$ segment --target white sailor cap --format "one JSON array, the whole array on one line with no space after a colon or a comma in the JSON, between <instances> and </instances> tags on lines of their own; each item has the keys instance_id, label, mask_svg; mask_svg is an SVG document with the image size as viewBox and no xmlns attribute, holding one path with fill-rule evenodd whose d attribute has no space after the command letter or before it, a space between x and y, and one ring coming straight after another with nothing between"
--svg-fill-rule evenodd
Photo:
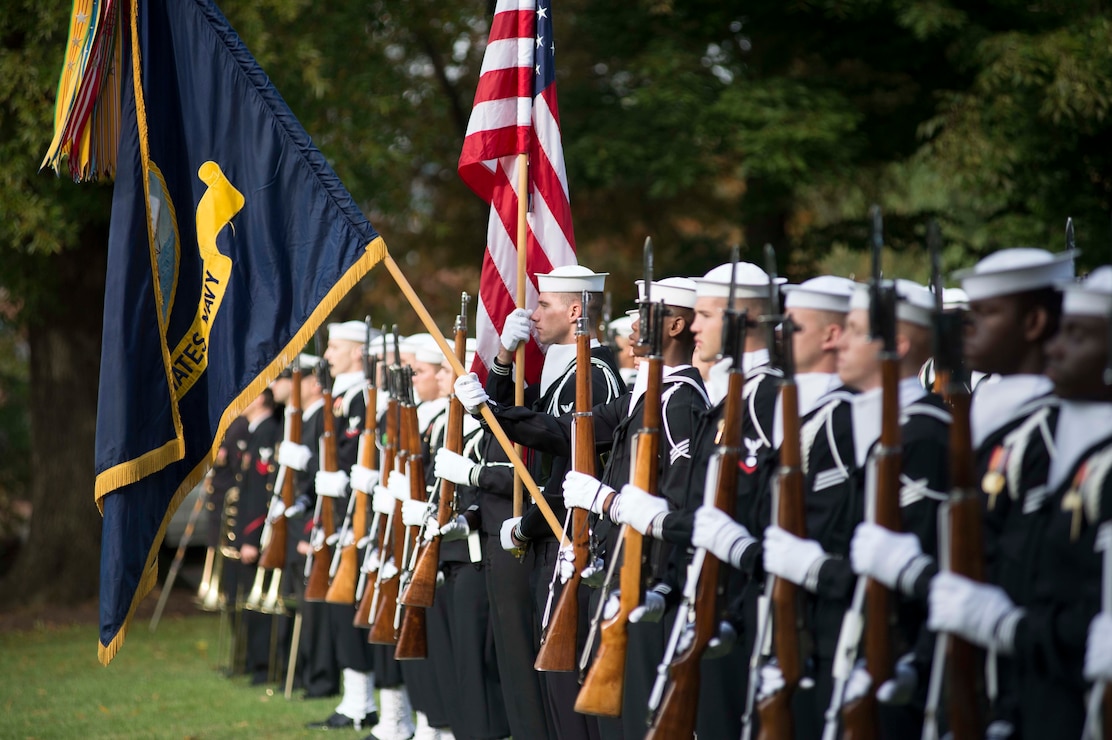
<instances>
[{"instance_id":1,"label":"white sailor cap","mask_svg":"<svg viewBox=\"0 0 1112 740\"><path fill-rule=\"evenodd\" d=\"M1062 313L1066 315L1108 318L1112 312L1112 267L1102 266L1093 271L1082 282L1072 282L1061 286L1063 293Z\"/></svg>"},{"instance_id":2,"label":"white sailor cap","mask_svg":"<svg viewBox=\"0 0 1112 740\"><path fill-rule=\"evenodd\" d=\"M631 334L634 321L638 312L634 310L633 315L626 315L613 320L608 325L607 329L616 336L627 337Z\"/></svg>"},{"instance_id":3,"label":"white sailor cap","mask_svg":"<svg viewBox=\"0 0 1112 740\"><path fill-rule=\"evenodd\" d=\"M1038 248L1011 248L998 251L981 260L973 267L955 272L952 276L960 282L970 301L974 301L1056 286L1074 278L1074 259L1078 250L1071 250L1056 254Z\"/></svg>"},{"instance_id":4,"label":"white sailor cap","mask_svg":"<svg viewBox=\"0 0 1112 740\"><path fill-rule=\"evenodd\" d=\"M847 278L825 275L809 279L798 285L791 284L783 286L782 290L785 295L785 308L813 309L841 313L848 313L850 301L857 283Z\"/></svg>"},{"instance_id":5,"label":"white sailor cap","mask_svg":"<svg viewBox=\"0 0 1112 740\"><path fill-rule=\"evenodd\" d=\"M365 322L360 320L352 320L339 323L332 323L328 325L328 336L329 340L343 340L355 342L361 344L365 343L367 332L367 326Z\"/></svg>"},{"instance_id":6,"label":"white sailor cap","mask_svg":"<svg viewBox=\"0 0 1112 740\"><path fill-rule=\"evenodd\" d=\"M944 310L967 309L969 300L968 294L962 288L943 288L943 306Z\"/></svg>"},{"instance_id":7,"label":"white sailor cap","mask_svg":"<svg viewBox=\"0 0 1112 740\"><path fill-rule=\"evenodd\" d=\"M738 262L734 273L736 285L735 297L743 299L750 298L769 298L769 275L757 265L747 262ZM712 269L701 278L695 278L696 288L696 297L728 298L731 272L731 263L726 263ZM785 283L786 279L777 277L777 284Z\"/></svg>"},{"instance_id":8,"label":"white sailor cap","mask_svg":"<svg viewBox=\"0 0 1112 740\"><path fill-rule=\"evenodd\" d=\"M469 369L471 360L478 349L478 340L474 337L467 337L465 340L465 350L464 367ZM448 358L442 355L442 364L446 366L450 366ZM454 348L454 342L449 339L448 344Z\"/></svg>"},{"instance_id":9,"label":"white sailor cap","mask_svg":"<svg viewBox=\"0 0 1112 740\"><path fill-rule=\"evenodd\" d=\"M592 292L600 292L604 290L605 278L610 273L595 273L588 268L580 265L568 265L555 268L549 273L536 275L538 288L538 292L569 293L580 293L585 290Z\"/></svg>"},{"instance_id":10,"label":"white sailor cap","mask_svg":"<svg viewBox=\"0 0 1112 740\"><path fill-rule=\"evenodd\" d=\"M414 353L415 361L425 363L439 365L445 361L445 357L435 339L428 332L410 336L407 341L408 351ZM402 352L407 351L403 345Z\"/></svg>"},{"instance_id":11,"label":"white sailor cap","mask_svg":"<svg viewBox=\"0 0 1112 740\"><path fill-rule=\"evenodd\" d=\"M297 358L297 366L303 374L310 372L319 364L320 358L314 355L306 353L300 353ZM280 378L291 378L293 363L288 367L283 369L278 376Z\"/></svg>"},{"instance_id":12,"label":"white sailor cap","mask_svg":"<svg viewBox=\"0 0 1112 740\"><path fill-rule=\"evenodd\" d=\"M932 327L932 315L935 307L934 294L927 288L911 280L897 279L895 283L897 298L897 320L911 323L928 328ZM850 310L862 309L869 310L871 301L871 292L868 285L858 284L850 302ZM886 285L891 285L891 281L885 281Z\"/></svg>"},{"instance_id":13,"label":"white sailor cap","mask_svg":"<svg viewBox=\"0 0 1112 740\"><path fill-rule=\"evenodd\" d=\"M384 335L380 334L372 341L372 345L370 350L370 354L383 359L383 341L385 338L386 352L391 354L394 350L395 344L395 338L393 333L388 333ZM404 337L399 337L399 341L404 340Z\"/></svg>"},{"instance_id":14,"label":"white sailor cap","mask_svg":"<svg viewBox=\"0 0 1112 740\"><path fill-rule=\"evenodd\" d=\"M696 293L696 285L694 281L688 278L678 277L671 277L652 281L650 297L654 303L662 301L667 305L688 308L694 308ZM637 280L636 284L638 292L638 303L643 302L645 297L644 280Z\"/></svg>"}]
</instances>

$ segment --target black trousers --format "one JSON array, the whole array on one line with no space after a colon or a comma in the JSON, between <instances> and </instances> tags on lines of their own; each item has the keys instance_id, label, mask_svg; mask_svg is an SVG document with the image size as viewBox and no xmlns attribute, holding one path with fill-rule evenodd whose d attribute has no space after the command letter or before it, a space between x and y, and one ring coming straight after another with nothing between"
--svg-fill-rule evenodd
<instances>
[{"instance_id":1,"label":"black trousers","mask_svg":"<svg viewBox=\"0 0 1112 740\"><path fill-rule=\"evenodd\" d=\"M531 564L529 560L523 563L502 549L497 535L487 535L484 542L486 587L489 603L495 653L511 735L517 738L556 738L546 715L540 676L533 667L539 642L538 620L534 615L533 593L530 586Z\"/></svg>"}]
</instances>

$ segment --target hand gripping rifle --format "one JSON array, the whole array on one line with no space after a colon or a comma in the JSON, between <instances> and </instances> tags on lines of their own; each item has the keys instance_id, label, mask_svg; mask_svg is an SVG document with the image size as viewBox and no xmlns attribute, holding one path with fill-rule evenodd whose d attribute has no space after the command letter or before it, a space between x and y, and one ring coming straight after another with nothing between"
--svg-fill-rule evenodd
<instances>
[{"instance_id":1,"label":"hand gripping rifle","mask_svg":"<svg viewBox=\"0 0 1112 740\"><path fill-rule=\"evenodd\" d=\"M945 381L943 392L951 408L952 419L949 442L951 491L948 500L939 510L940 560L943 568L978 581L984 581L984 556L981 516L981 492L975 481L970 421L970 404L969 377L962 358L963 319L960 312L944 312L943 283L940 264L941 238L937 223L932 219L928 224L927 240L932 266L932 285L935 293L934 362L936 385L940 377ZM938 696L934 684L942 678L944 665L949 692L949 726L954 740L978 740L984 736L984 725L982 651L970 643L953 635L939 634L937 639L931 673L931 696ZM934 727L936 702L928 701L925 725Z\"/></svg>"},{"instance_id":2,"label":"hand gripping rifle","mask_svg":"<svg viewBox=\"0 0 1112 740\"><path fill-rule=\"evenodd\" d=\"M353 622L354 627L369 628L374 595L377 583L367 581L380 570L380 561L384 548L384 541L389 525L389 518L375 513L364 549L364 555L357 584L355 597L358 604ZM368 351L364 361L368 387L366 391L367 423L374 425L374 437L368 441L371 446L368 467L379 466L380 484L384 484L389 473L388 467L393 464L393 456L384 448L380 458L379 450L381 430L378 425L378 396L377 391L379 359ZM382 363L386 362L386 327L382 326ZM361 448L361 456L367 452L366 448ZM373 490L365 493L373 495Z\"/></svg>"},{"instance_id":3,"label":"hand gripping rifle","mask_svg":"<svg viewBox=\"0 0 1112 740\"><path fill-rule=\"evenodd\" d=\"M367 505L369 492L353 489L349 501L348 513L339 542L340 548L334 559L331 585L326 596L327 603L355 604L357 599L357 587L363 579L358 551L367 548ZM360 436L358 456L360 466L371 468L376 464L377 451L376 444L377 395L376 383L377 361L372 352L372 337L371 318L368 314L365 322L367 327L363 358L363 367L366 384L363 391L365 406L364 429Z\"/></svg>"},{"instance_id":4,"label":"hand gripping rifle","mask_svg":"<svg viewBox=\"0 0 1112 740\"><path fill-rule=\"evenodd\" d=\"M400 580L399 568L402 562L402 542L404 534L400 511L400 502L396 502L392 512L386 516L380 534L383 543L371 610L372 627L368 638L370 643L392 645L396 643L394 620ZM401 429L402 373L397 325L392 328L395 339L394 361L388 369L387 382L389 393L386 421L386 441L383 453L383 485L393 470L404 470L406 453L402 450Z\"/></svg>"},{"instance_id":5,"label":"hand gripping rifle","mask_svg":"<svg viewBox=\"0 0 1112 740\"><path fill-rule=\"evenodd\" d=\"M771 300L771 314L765 321L769 334L769 347L775 346L775 326L781 325L781 352L783 376L779 383L783 425L783 439L779 451L779 465L774 484L773 508L776 525L797 537L806 537L798 388L796 383L792 342L795 326L789 316L781 314L777 281L775 251L771 245L766 245L765 250L770 280ZM805 632L802 624L799 586L785 579L770 576L765 592L771 595L771 626L773 630L773 649L785 683L784 688L758 703L759 739L790 738L794 735L791 698L802 677L804 650L800 642ZM748 688L749 696L747 704L751 706L759 681L760 655L769 621L765 618L753 651ZM745 731L749 733L750 723L745 721ZM746 721L751 716L747 710Z\"/></svg>"},{"instance_id":6,"label":"hand gripping rifle","mask_svg":"<svg viewBox=\"0 0 1112 740\"><path fill-rule=\"evenodd\" d=\"M407 462L407 475L410 485L410 499L422 502L426 500L426 491L421 439L412 382L413 370L407 367L404 374L404 385L405 401L401 413L403 443L408 451ZM394 616L394 623L398 634L394 657L398 660L423 659L427 657L427 637L425 608L413 606L405 607L399 597ZM416 554L416 548L420 535L420 527L408 527L404 537L403 564L408 567L403 569L400 575L402 590L406 587L411 579L413 571L411 558ZM400 517L400 511L396 510L395 516ZM401 508L401 501L396 505Z\"/></svg>"},{"instance_id":7,"label":"hand gripping rifle","mask_svg":"<svg viewBox=\"0 0 1112 740\"><path fill-rule=\"evenodd\" d=\"M873 455L876 474L875 501L866 501L866 510L872 509L874 523L894 531L901 530L899 502L901 459L899 405L899 358L896 346L896 307L897 297L894 283L882 281L880 265L883 245L883 223L879 206L871 208L873 281L870 290L870 329L872 338L883 342L879 353L882 381L882 417L879 443ZM884 585L872 579L867 579L864 589L865 629L862 637L867 671L873 681L865 696L841 708L845 740L877 737L879 732L876 688L892 677L894 664L891 626L893 613L890 593Z\"/></svg>"},{"instance_id":8,"label":"hand gripping rifle","mask_svg":"<svg viewBox=\"0 0 1112 740\"><path fill-rule=\"evenodd\" d=\"M574 554L574 571L571 578L563 585L556 607L544 633L534 666L538 671L574 671L576 667L577 636L579 619L579 590L582 570L586 567L589 545L587 511L573 507L569 512L572 545ZM592 411L592 367L590 351L590 334L587 315L589 293L584 290L581 301L581 314L577 322L576 339L576 394L572 441L573 451L573 470L595 476L596 461L595 438ZM559 570L559 555L555 567Z\"/></svg>"},{"instance_id":9,"label":"hand gripping rifle","mask_svg":"<svg viewBox=\"0 0 1112 740\"><path fill-rule=\"evenodd\" d=\"M262 546L255 581L244 608L270 614L283 614L286 610L281 593L282 569L285 563L288 534L288 525L283 512L294 504L296 496L295 470L279 465L261 539ZM295 358L291 370L291 391L286 411L284 439L300 445L301 438L301 374L299 358ZM265 598L262 593L265 575L270 572L270 579Z\"/></svg>"},{"instance_id":10,"label":"hand gripping rifle","mask_svg":"<svg viewBox=\"0 0 1112 740\"><path fill-rule=\"evenodd\" d=\"M428 607L433 606L439 561L441 540L438 530L453 519L456 484L446 479L441 479L437 515L437 532L425 535L419 543L416 564L401 601L405 606ZM461 453L463 449L463 419L464 409L453 394L449 401L447 426L443 445L451 452ZM467 328L467 313L470 297L465 291L461 297L461 310L455 322L454 350L457 358L462 364L465 360Z\"/></svg>"},{"instance_id":11,"label":"hand gripping rifle","mask_svg":"<svg viewBox=\"0 0 1112 740\"><path fill-rule=\"evenodd\" d=\"M306 569L308 580L304 595L305 601L323 601L327 595L331 557L331 549L328 543L335 531L332 497L317 494L314 525L310 539L311 548L307 560ZM323 403L322 412L323 431L319 441L320 471L335 472L338 468L337 442L335 434L335 417L333 408L332 383L328 363L322 356L317 369L323 391Z\"/></svg>"},{"instance_id":12,"label":"hand gripping rifle","mask_svg":"<svg viewBox=\"0 0 1112 740\"><path fill-rule=\"evenodd\" d=\"M687 571L682 603L649 700L650 724L646 739L657 740L691 737L695 730L700 678L700 661L721 620L725 591L720 562L704 548L697 548ZM731 284L723 324L722 357L732 359L722 417L717 438L718 445L708 464L704 498L704 505L713 505L732 517L736 504L736 485L745 406L742 396L745 379L743 361L748 320L747 313L734 308L738 251L735 247L732 256ZM686 632L690 637L680 649Z\"/></svg>"},{"instance_id":13,"label":"hand gripping rifle","mask_svg":"<svg viewBox=\"0 0 1112 740\"><path fill-rule=\"evenodd\" d=\"M574 711L586 714L615 717L620 716L622 708L628 637L629 615L643 600L645 585L643 574L643 534L624 524L619 535L622 558L619 587L619 604L617 613L600 623L602 612L608 600L607 588L602 592L591 628L600 631L599 649L578 695ZM644 298L640 307L640 343L651 347L646 361L648 382L643 398L643 422L635 438L633 484L656 495L662 422L661 392L663 368L662 344L663 302L652 303L653 255L651 238L647 238L644 247ZM619 552L611 555L611 570L616 565ZM592 641L590 637L583 659L587 659ZM608 588L613 574L609 573L606 582Z\"/></svg>"}]
</instances>

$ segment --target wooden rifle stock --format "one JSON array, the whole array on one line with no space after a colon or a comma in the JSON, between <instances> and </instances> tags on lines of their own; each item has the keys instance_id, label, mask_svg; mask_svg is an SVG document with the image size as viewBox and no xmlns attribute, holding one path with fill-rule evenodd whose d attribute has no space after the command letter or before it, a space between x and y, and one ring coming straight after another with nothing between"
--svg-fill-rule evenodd
<instances>
[{"instance_id":1,"label":"wooden rifle stock","mask_svg":"<svg viewBox=\"0 0 1112 740\"><path fill-rule=\"evenodd\" d=\"M331 548L326 541L335 531L332 497L318 495L319 526L324 536L318 549L314 547L312 567L304 595L305 601L323 601L327 594L331 561ZM324 404L322 410L323 430L321 438L322 457L320 470L327 472L335 472L338 468L338 462L335 432L335 419L331 389L325 389L323 396Z\"/></svg>"},{"instance_id":2,"label":"wooden rifle stock","mask_svg":"<svg viewBox=\"0 0 1112 740\"><path fill-rule=\"evenodd\" d=\"M266 570L271 570L284 567L286 557L288 528L285 516L279 516L276 521L270 522L270 537L260 556L259 567ZM292 372L290 397L287 411L285 440L300 444L302 435L301 382L301 368L295 367ZM279 494L285 507L288 508L294 504L296 492L296 474L293 469L286 467Z\"/></svg>"},{"instance_id":3,"label":"wooden rifle stock","mask_svg":"<svg viewBox=\"0 0 1112 740\"><path fill-rule=\"evenodd\" d=\"M843 708L844 739L859 740L879 737L878 706L875 695L876 689L893 675L894 660L891 629L893 612L890 591L881 583L871 578L866 581L865 610L865 629L862 639L867 670L872 680L871 686L866 695ZM901 531L899 495L901 463L898 390L899 382L898 360L893 353L883 352L881 363L883 395L881 433L876 456L876 484L875 523L892 531Z\"/></svg>"},{"instance_id":4,"label":"wooden rifle stock","mask_svg":"<svg viewBox=\"0 0 1112 740\"><path fill-rule=\"evenodd\" d=\"M757 704L760 729L758 737L769 739L794 736L794 725L791 710L791 698L802 677L803 661L800 638L804 633L800 617L800 591L798 586L784 578L775 578L772 586L771 605L774 651L786 685L781 690ZM798 388L793 378L786 373L781 385L781 402L783 421L783 441L779 450L780 460L777 526L798 537L806 537L802 464L801 460Z\"/></svg>"},{"instance_id":5,"label":"wooden rifle stock","mask_svg":"<svg viewBox=\"0 0 1112 740\"><path fill-rule=\"evenodd\" d=\"M976 486L970 428L970 396L963 383L953 383L948 390L953 419L950 430L951 482L952 487L949 506L950 528L949 570L977 581L984 581L984 558L979 490ZM946 673L949 689L949 711L950 729L955 740L980 739L984 734L984 718L982 702L982 650L954 635L948 635Z\"/></svg>"},{"instance_id":6,"label":"wooden rifle stock","mask_svg":"<svg viewBox=\"0 0 1112 740\"><path fill-rule=\"evenodd\" d=\"M377 578L373 598L376 605L370 617L372 624L368 640L372 644L392 645L396 643L396 636L393 624L393 617L398 596L400 571L390 578ZM393 395L388 402L386 422L386 443L384 451L385 461L383 485L387 481L390 471L403 469L405 456L401 449L400 403ZM400 567L402 557L401 544L404 534L399 510L401 504L396 502L393 516L382 515L379 532L380 542L380 573L389 560L393 560L396 567Z\"/></svg>"},{"instance_id":7,"label":"wooden rifle stock","mask_svg":"<svg viewBox=\"0 0 1112 740\"><path fill-rule=\"evenodd\" d=\"M437 532L431 539L426 537L419 545L417 560L411 579L402 597L402 603L407 606L430 607L434 604L436 581L440 555L441 538ZM464 408L453 394L449 399L448 418L444 445L450 452L461 453L463 449L463 420ZM443 478L440 483L437 517L437 527L442 527L449 523L453 515L456 484ZM457 359L464 361L466 349L466 331L462 322L458 320L455 338L455 348Z\"/></svg>"},{"instance_id":8,"label":"wooden rifle stock","mask_svg":"<svg viewBox=\"0 0 1112 740\"><path fill-rule=\"evenodd\" d=\"M565 672L575 670L579 619L579 589L582 571L586 566L589 542L587 511L574 507L571 517L571 535L574 554L574 571L571 578L564 584L541 643L534 665L536 670ZM580 328L577 332L576 381L575 415L573 423L575 433L573 467L576 471L595 476L596 449L592 412L590 339L585 327L585 319L580 318ZM559 555L555 566L559 569ZM585 313L587 303L582 304Z\"/></svg>"},{"instance_id":9,"label":"wooden rifle stock","mask_svg":"<svg viewBox=\"0 0 1112 740\"><path fill-rule=\"evenodd\" d=\"M426 501L423 457L421 453L421 441L415 404L407 404L402 410L402 433L408 453L407 468L410 485L410 498L414 500ZM422 659L427 657L427 639L425 619L425 611L423 607L410 606L404 608L403 618L397 636L397 643L395 649L395 659L400 660ZM412 553L416 546L420 527L409 527L404 536L409 544L408 552ZM406 564L402 564L399 569L404 568ZM398 609L405 605L399 604ZM435 572L433 576L435 586Z\"/></svg>"},{"instance_id":10,"label":"wooden rifle stock","mask_svg":"<svg viewBox=\"0 0 1112 740\"><path fill-rule=\"evenodd\" d=\"M720 580L721 563L707 551L700 571L694 605L693 637L690 644L668 666L669 681L658 710L646 735L646 740L665 740L692 737L695 730L700 680L700 661L718 626L722 586ZM729 376L718 450L718 475L714 491L714 506L733 518L736 502L736 485L743 416L742 393L745 379L740 367L740 351L735 367ZM747 319L743 316L739 319L743 324ZM745 346L743 338L738 345Z\"/></svg>"},{"instance_id":11,"label":"wooden rifle stock","mask_svg":"<svg viewBox=\"0 0 1112 740\"><path fill-rule=\"evenodd\" d=\"M630 613L639 606L643 597L643 535L627 525L622 527L623 546L618 613L601 623L599 648L577 698L574 711L586 714L615 717L620 716L622 708ZM643 426L638 432L633 484L651 493L656 493L659 463L660 432L662 425L661 393L663 366L663 358L657 354L647 360L648 382L644 396Z\"/></svg>"},{"instance_id":12,"label":"wooden rifle stock","mask_svg":"<svg viewBox=\"0 0 1112 740\"><path fill-rule=\"evenodd\" d=\"M346 545L341 543L340 563L334 575L326 597L328 603L355 604L355 593L359 572L358 544L366 535L368 527L367 516L367 491L352 490L354 510L352 517L352 542ZM374 422L376 410L375 401L368 399L366 417L368 425L361 435L360 446L360 465L372 469L376 464L376 451Z\"/></svg>"}]
</instances>

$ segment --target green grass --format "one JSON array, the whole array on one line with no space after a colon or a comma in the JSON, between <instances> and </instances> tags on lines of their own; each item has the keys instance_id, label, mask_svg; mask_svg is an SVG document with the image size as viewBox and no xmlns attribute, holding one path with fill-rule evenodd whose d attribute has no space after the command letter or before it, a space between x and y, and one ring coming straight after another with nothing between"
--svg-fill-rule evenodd
<instances>
[{"instance_id":1,"label":"green grass","mask_svg":"<svg viewBox=\"0 0 1112 740\"><path fill-rule=\"evenodd\" d=\"M287 702L277 686L250 686L247 677L224 678L216 669L217 618L207 615L163 618L156 635L149 634L145 620L134 623L120 652L108 668L97 662L97 631L95 626L50 627L0 634L0 738L277 738L322 737L322 732L303 729L306 722L323 719L332 712L336 699L302 701L297 693ZM364 736L350 730L328 733L335 740Z\"/></svg>"}]
</instances>

